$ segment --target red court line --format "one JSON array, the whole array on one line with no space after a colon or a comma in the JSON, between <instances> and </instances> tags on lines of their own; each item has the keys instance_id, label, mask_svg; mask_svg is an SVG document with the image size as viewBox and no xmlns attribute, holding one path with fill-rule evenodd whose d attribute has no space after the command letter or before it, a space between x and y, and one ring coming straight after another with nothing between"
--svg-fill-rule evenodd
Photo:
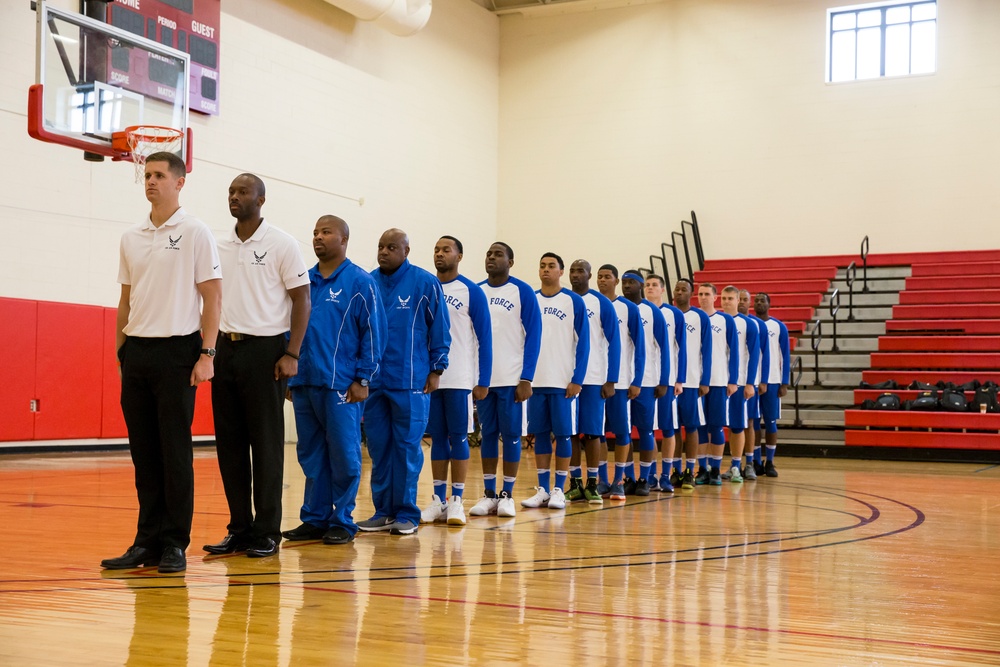
<instances>
[{"instance_id":1,"label":"red court line","mask_svg":"<svg viewBox=\"0 0 1000 667\"><path fill-rule=\"evenodd\" d=\"M369 592L304 585L303 589L349 594L358 596L363 595L422 601L468 604L489 607L619 619L657 622L657 623L710 628L715 628L827 639L842 640L948 651L955 651L1000 656L999 650L946 645L900 640L861 637L839 634L787 629L712 623L704 621L688 621L638 615L544 607L540 606L423 596L394 593Z\"/></svg>"}]
</instances>

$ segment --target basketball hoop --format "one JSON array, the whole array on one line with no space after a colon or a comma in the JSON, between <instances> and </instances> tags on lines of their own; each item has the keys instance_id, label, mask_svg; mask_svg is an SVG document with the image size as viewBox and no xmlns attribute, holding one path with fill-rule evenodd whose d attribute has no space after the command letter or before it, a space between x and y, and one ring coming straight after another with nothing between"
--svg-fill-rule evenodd
<instances>
[{"instance_id":1,"label":"basketball hoop","mask_svg":"<svg viewBox=\"0 0 1000 667\"><path fill-rule=\"evenodd\" d=\"M133 161L135 168L135 177L136 183L142 183L144 175L144 167L147 157L157 152L170 152L180 155L182 149L183 139L183 132L173 128L161 126L131 126L120 132L114 132L112 136L112 149L119 154L119 159Z\"/></svg>"}]
</instances>

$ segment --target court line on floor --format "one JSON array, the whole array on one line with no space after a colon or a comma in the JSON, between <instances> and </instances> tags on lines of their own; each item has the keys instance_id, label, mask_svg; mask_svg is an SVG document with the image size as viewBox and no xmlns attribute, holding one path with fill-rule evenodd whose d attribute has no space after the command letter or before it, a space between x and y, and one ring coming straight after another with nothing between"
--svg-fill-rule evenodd
<instances>
[{"instance_id":1,"label":"court line on floor","mask_svg":"<svg viewBox=\"0 0 1000 667\"><path fill-rule=\"evenodd\" d=\"M913 648L966 652L987 655L1000 655L1000 650L988 649L903 640L887 639L781 628L772 628L713 623L706 621L689 621L649 616L560 608L518 604L402 594L329 588L320 586L303 586L311 590L335 593L435 602L452 603L510 609L628 620L647 621L665 624L776 634L824 639L844 640L867 643L875 643Z\"/></svg>"}]
</instances>

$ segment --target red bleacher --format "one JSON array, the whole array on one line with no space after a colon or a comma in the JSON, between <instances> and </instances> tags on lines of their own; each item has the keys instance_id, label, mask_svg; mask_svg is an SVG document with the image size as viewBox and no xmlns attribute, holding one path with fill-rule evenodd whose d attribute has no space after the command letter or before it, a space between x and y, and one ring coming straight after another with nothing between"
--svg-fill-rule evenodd
<instances>
[{"instance_id":1,"label":"red bleacher","mask_svg":"<svg viewBox=\"0 0 1000 667\"><path fill-rule=\"evenodd\" d=\"M913 257L910 276L886 327L886 334L879 339L878 352L871 354L870 370L862 372L863 381L874 384L892 380L904 387L916 380L928 383L948 382L962 384L972 381L1000 380L1000 298L1000 251L975 251L964 253L943 253ZM1000 450L1000 414L899 411L845 410L845 444L849 446L870 446ZM887 390L859 389L854 392L855 403L875 398ZM904 400L915 398L918 390L890 390Z\"/></svg>"}]
</instances>

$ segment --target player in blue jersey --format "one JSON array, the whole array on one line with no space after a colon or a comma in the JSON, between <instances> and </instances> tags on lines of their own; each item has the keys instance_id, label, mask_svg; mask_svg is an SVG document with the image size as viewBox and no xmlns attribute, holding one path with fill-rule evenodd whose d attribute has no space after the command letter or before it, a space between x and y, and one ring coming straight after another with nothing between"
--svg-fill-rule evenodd
<instances>
[{"instance_id":1,"label":"player in blue jersey","mask_svg":"<svg viewBox=\"0 0 1000 667\"><path fill-rule=\"evenodd\" d=\"M637 305L617 294L619 280L617 267L606 263L599 268L597 280L600 293L611 301L617 316L621 350L618 381L615 385L615 392L606 402L606 429L615 435L615 468L613 480L608 485L606 469L602 480L603 488L599 485L601 493L612 500L626 500L625 482L635 485L635 479L626 477L631 451L631 419L630 402L639 395L645 366L645 345L643 329ZM607 460L607 453L602 449L602 454Z\"/></svg>"},{"instance_id":2,"label":"player in blue jersey","mask_svg":"<svg viewBox=\"0 0 1000 667\"><path fill-rule=\"evenodd\" d=\"M731 465L728 473L724 477L735 483L741 483L743 479L741 472L742 459L745 443L745 432L749 430L746 402L755 395L755 380L758 370L760 354L759 331L757 324L738 311L739 291L735 286L728 286L722 290L721 301L723 312L732 318L737 332L737 345L729 352L738 356L738 367L737 390L729 398L729 420Z\"/></svg>"},{"instance_id":3,"label":"player in blue jersey","mask_svg":"<svg viewBox=\"0 0 1000 667\"><path fill-rule=\"evenodd\" d=\"M685 432L684 440L677 442L674 459L674 473L671 477L671 482L675 488L679 485L688 491L695 487L694 464L698 453L699 429L705 425L703 397L708 393L712 364L712 343L710 322L706 313L690 305L694 286L690 280L681 278L675 284L673 293L675 306L684 314L687 358L686 368L687 372L682 391L677 400L678 420ZM683 473L679 470L683 456L685 460Z\"/></svg>"},{"instance_id":4,"label":"player in blue jersey","mask_svg":"<svg viewBox=\"0 0 1000 667\"><path fill-rule=\"evenodd\" d=\"M679 427L676 397L682 393L687 371L687 339L684 313L677 308L663 301L665 283L663 278L655 274L646 275L644 294L647 300L657 306L663 314L666 322L668 343L670 351L670 374L668 380L668 390L657 402L657 426L661 432L662 439L659 446L661 453L661 473L658 489L664 492L672 492L671 471L674 467L675 434ZM676 473L680 472L681 467L679 457L676 461Z\"/></svg>"},{"instance_id":5,"label":"player in blue jersey","mask_svg":"<svg viewBox=\"0 0 1000 667\"><path fill-rule=\"evenodd\" d=\"M371 518L358 524L361 531L387 531L396 536L415 533L422 514L417 504L417 482L423 462L422 440L429 416L430 394L438 388L441 376L449 364L450 320L440 283L434 275L408 262L409 239L403 230L389 229L379 238L377 259L379 267L371 272L385 307L388 341L380 371L372 383L372 393L365 405L365 427L372 464L371 485L375 513Z\"/></svg>"},{"instance_id":6,"label":"player in blue jersey","mask_svg":"<svg viewBox=\"0 0 1000 667\"><path fill-rule=\"evenodd\" d=\"M458 272L463 255L463 245L456 237L446 235L440 238L434 247L434 264L449 312L451 342L448 367L441 376L438 390L431 393L428 431L431 436L431 463L434 493L431 503L421 514L421 523L445 521L450 525L464 525L466 521L463 506L463 497L469 457L468 433L472 430L472 399L480 400L487 395L492 367L492 333L488 306L485 295L479 286ZM452 492L449 500L447 492L447 480L449 463L452 475Z\"/></svg>"},{"instance_id":7,"label":"player in blue jersey","mask_svg":"<svg viewBox=\"0 0 1000 667\"><path fill-rule=\"evenodd\" d=\"M640 470L633 493L638 496L648 496L651 488L650 480L657 480L654 468L656 445L653 431L656 427L656 402L666 395L670 376L670 354L665 317L657 306L643 297L644 279L638 271L629 271L622 275L622 290L624 297L636 305L643 330L645 353L645 367L640 383L640 393L631 402L632 423L637 429L640 460ZM634 459L631 466L634 471Z\"/></svg>"},{"instance_id":8,"label":"player in blue jersey","mask_svg":"<svg viewBox=\"0 0 1000 667\"><path fill-rule=\"evenodd\" d=\"M760 405L766 443L766 461L763 466L763 473L770 478L779 476L773 462L777 444L777 423L781 412L780 398L786 395L790 379L790 344L787 327L780 321L769 316L770 298L768 294L762 292L755 294L754 307L756 316L763 321L767 336L767 344L765 348L760 389ZM754 461L759 464L759 460Z\"/></svg>"},{"instance_id":9,"label":"player in blue jersey","mask_svg":"<svg viewBox=\"0 0 1000 667\"><path fill-rule=\"evenodd\" d=\"M303 504L300 511L301 525L281 534L287 541L321 539L328 544L345 544L353 540L358 528L352 517L361 478L361 424L363 405L369 394L369 385L380 367L386 339L386 328L381 300L372 277L346 257L349 235L348 224L336 216L328 215L318 219L313 232L313 249L319 261L310 271L311 313L300 353L298 372L289 382L298 436L296 453L306 479Z\"/></svg>"},{"instance_id":10,"label":"player in blue jersey","mask_svg":"<svg viewBox=\"0 0 1000 667\"><path fill-rule=\"evenodd\" d=\"M485 490L484 496L470 511L471 516L484 516L490 514L507 517L515 516L516 510L512 495L521 455L521 438L526 432L524 404L532 394L532 383L538 358L542 332L541 315L534 292L529 285L509 274L514 262L514 252L506 243L496 242L487 251L485 267L489 279L479 284L486 296L490 312L493 341L493 363L490 388L485 398L477 403L482 432L481 456ZM503 437L503 485L500 494L496 494L496 476L500 437Z\"/></svg>"},{"instance_id":11,"label":"player in blue jersey","mask_svg":"<svg viewBox=\"0 0 1000 667\"><path fill-rule=\"evenodd\" d=\"M737 334L735 324L730 316L716 309L717 289L712 283L702 283L699 287L698 296L701 308L709 317L712 345L712 358L709 390L704 399L706 424L699 434L699 441L706 458L699 457L700 469L695 484L721 485L721 463L725 447L724 428L728 426L728 398L736 391L738 376Z\"/></svg>"},{"instance_id":12,"label":"player in blue jersey","mask_svg":"<svg viewBox=\"0 0 1000 667\"><path fill-rule=\"evenodd\" d=\"M578 401L578 430L581 435L573 437L573 453L570 464L571 487L566 496L568 500L586 500L591 504L602 504L602 497L597 483L602 464L606 483L606 454L602 455L601 441L604 436L605 412L605 401L613 396L620 371L621 345L616 311L610 299L589 287L593 269L588 261L580 259L571 264L569 275L573 291L582 297L586 306L589 325L590 351L586 374ZM583 487L580 460L581 439L585 448L587 467L587 485Z\"/></svg>"},{"instance_id":13,"label":"player in blue jersey","mask_svg":"<svg viewBox=\"0 0 1000 667\"><path fill-rule=\"evenodd\" d=\"M585 304L580 296L560 286L565 264L556 253L547 252L539 260L539 275L541 289L536 294L542 317L542 333L538 362L533 382L533 393L528 402L528 429L535 437L534 447L538 481L535 495L521 502L522 506L530 508L545 506L552 509L565 509L564 493L572 450L571 437L577 434L577 398L582 388L588 362L590 341ZM550 486L553 436L555 440L556 467L555 483Z\"/></svg>"},{"instance_id":14,"label":"player in blue jersey","mask_svg":"<svg viewBox=\"0 0 1000 667\"><path fill-rule=\"evenodd\" d=\"M763 363L763 353L768 341L765 324L750 311L752 300L749 290L741 289L739 295L738 309L739 313L749 318L758 328L759 361L756 374L753 380L754 388L754 395L747 402L748 424L746 431L746 440L744 450L745 464L742 471L743 478L747 481L756 481L758 472L754 460L760 461L761 431L761 426L759 400L759 388ZM764 472L761 466L760 474Z\"/></svg>"}]
</instances>

